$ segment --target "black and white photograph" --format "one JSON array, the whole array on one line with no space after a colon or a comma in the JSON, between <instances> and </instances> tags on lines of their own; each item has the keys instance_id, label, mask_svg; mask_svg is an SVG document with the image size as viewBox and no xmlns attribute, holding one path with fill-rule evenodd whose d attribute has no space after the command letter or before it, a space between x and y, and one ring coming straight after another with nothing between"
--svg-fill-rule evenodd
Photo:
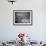
<instances>
[{"instance_id":1,"label":"black and white photograph","mask_svg":"<svg viewBox=\"0 0 46 46\"><path fill-rule=\"evenodd\" d=\"M14 10L13 13L13 23L16 24L31 24L32 22L31 23L32 19L32 10Z\"/></svg>"}]
</instances>

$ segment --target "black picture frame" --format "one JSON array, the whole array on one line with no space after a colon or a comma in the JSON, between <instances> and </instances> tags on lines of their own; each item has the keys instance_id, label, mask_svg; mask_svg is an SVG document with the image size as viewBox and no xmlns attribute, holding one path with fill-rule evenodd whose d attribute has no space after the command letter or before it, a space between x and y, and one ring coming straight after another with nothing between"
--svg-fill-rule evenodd
<instances>
[{"instance_id":1,"label":"black picture frame","mask_svg":"<svg viewBox=\"0 0 46 46\"><path fill-rule=\"evenodd\" d=\"M13 10L13 23L14 25L32 25L33 24L33 11L32 10ZM24 17L24 16L26 16ZM20 21L20 20L22 20ZM21 22L21 21L23 21ZM24 18L24 19L23 19ZM25 19L26 18L26 19ZM28 19L27 19L28 18Z\"/></svg>"}]
</instances>

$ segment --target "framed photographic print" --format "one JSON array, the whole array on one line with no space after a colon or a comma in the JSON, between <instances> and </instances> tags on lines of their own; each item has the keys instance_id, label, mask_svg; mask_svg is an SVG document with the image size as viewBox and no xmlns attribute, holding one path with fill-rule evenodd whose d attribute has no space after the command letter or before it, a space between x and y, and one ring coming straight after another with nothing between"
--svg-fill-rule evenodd
<instances>
[{"instance_id":1,"label":"framed photographic print","mask_svg":"<svg viewBox=\"0 0 46 46\"><path fill-rule=\"evenodd\" d=\"M13 24L15 25L19 25L17 24L22 25L30 25L28 24L32 25L32 10L13 10Z\"/></svg>"}]
</instances>

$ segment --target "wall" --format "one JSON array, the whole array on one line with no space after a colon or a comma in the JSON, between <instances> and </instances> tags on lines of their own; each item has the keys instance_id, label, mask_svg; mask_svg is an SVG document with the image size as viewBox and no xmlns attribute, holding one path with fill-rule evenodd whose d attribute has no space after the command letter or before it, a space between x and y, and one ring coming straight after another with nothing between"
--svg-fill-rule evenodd
<instances>
[{"instance_id":1,"label":"wall","mask_svg":"<svg viewBox=\"0 0 46 46\"><path fill-rule=\"evenodd\" d=\"M23 32L30 33L31 34L31 38L34 40L41 41L39 40L44 40L42 41L46 40L46 1L44 0L17 0L16 3L13 4L13 5L9 2L6 0L0 0L0 40L12 40L10 39L14 40L15 40L15 39L17 36L18 32ZM13 10L23 10L24 9L28 9L28 10L32 9L33 11L33 25L31 26L14 26L13 23Z\"/></svg>"}]
</instances>

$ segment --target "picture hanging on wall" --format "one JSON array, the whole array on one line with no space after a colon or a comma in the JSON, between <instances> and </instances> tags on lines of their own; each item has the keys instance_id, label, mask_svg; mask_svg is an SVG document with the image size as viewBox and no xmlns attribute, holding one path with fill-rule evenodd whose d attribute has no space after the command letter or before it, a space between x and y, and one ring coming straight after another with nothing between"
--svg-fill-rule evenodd
<instances>
[{"instance_id":1,"label":"picture hanging on wall","mask_svg":"<svg viewBox=\"0 0 46 46\"><path fill-rule=\"evenodd\" d=\"M16 25L32 25L32 10L13 10L13 24Z\"/></svg>"}]
</instances>

